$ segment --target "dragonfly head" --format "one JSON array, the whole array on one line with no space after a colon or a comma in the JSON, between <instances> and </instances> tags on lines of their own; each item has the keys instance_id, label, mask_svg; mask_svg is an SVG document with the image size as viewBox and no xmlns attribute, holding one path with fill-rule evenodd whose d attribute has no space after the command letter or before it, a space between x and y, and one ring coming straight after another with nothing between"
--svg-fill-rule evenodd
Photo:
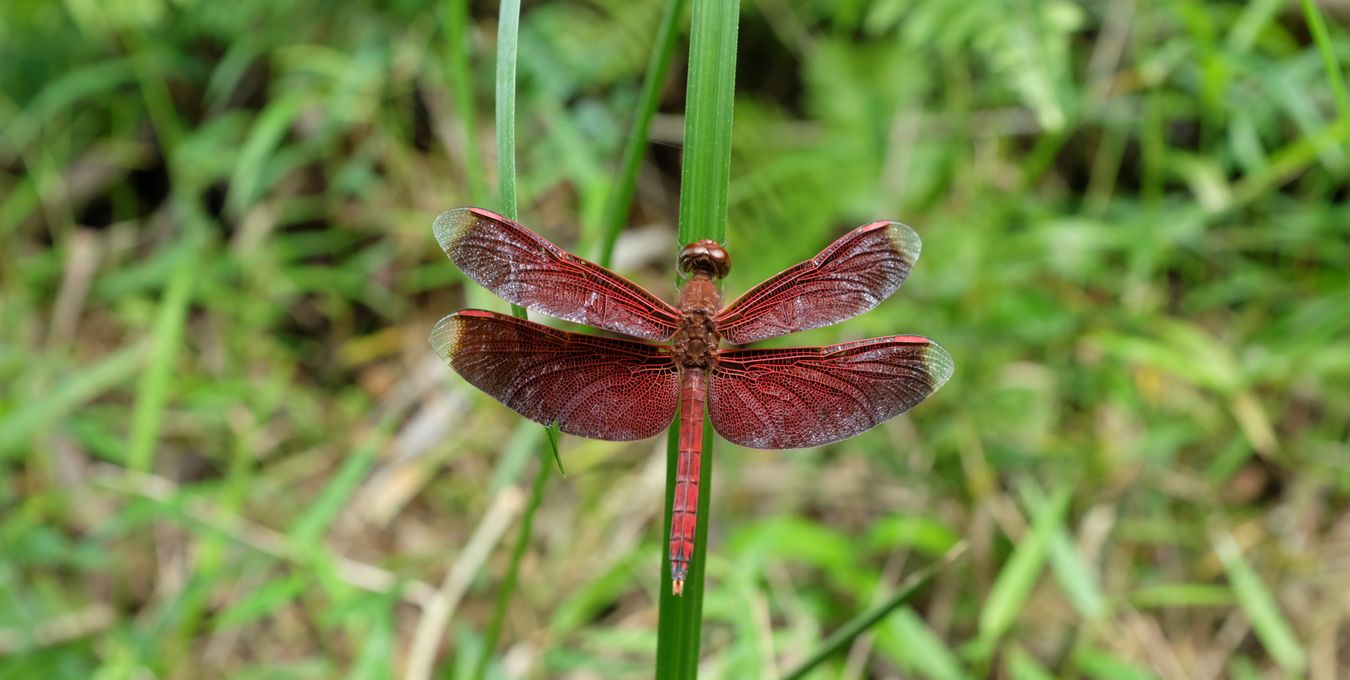
<instances>
[{"instance_id":1,"label":"dragonfly head","mask_svg":"<svg viewBox=\"0 0 1350 680\"><path fill-rule=\"evenodd\" d=\"M721 279L728 273L731 263L729 255L723 247L715 241L705 239L690 244L684 247L679 256L678 266L680 271L686 274L692 274L698 272L704 272L714 279Z\"/></svg>"}]
</instances>

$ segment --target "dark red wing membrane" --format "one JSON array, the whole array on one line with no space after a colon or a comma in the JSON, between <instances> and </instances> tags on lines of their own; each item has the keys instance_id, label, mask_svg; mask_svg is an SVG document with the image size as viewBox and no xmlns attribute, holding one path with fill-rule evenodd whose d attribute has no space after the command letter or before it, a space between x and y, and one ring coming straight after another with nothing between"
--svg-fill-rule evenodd
<instances>
[{"instance_id":1,"label":"dark red wing membrane","mask_svg":"<svg viewBox=\"0 0 1350 680\"><path fill-rule=\"evenodd\" d=\"M623 441L647 438L667 429L674 416L679 390L679 372L673 356L664 348L636 342L564 332L522 319L480 310L465 310L440 320L429 337L436 352L467 381L530 420L546 425L556 421L564 433L602 440Z\"/></svg>"},{"instance_id":2,"label":"dark red wing membrane","mask_svg":"<svg viewBox=\"0 0 1350 680\"><path fill-rule=\"evenodd\" d=\"M555 317L642 338L665 340L672 336L678 326L679 312L670 305L647 291L606 269L569 253L520 225L492 212L475 208L460 208L443 213L434 222L434 232L441 246L453 262L472 279L507 301Z\"/></svg>"},{"instance_id":3,"label":"dark red wing membrane","mask_svg":"<svg viewBox=\"0 0 1350 680\"><path fill-rule=\"evenodd\" d=\"M919 236L910 228L900 223L881 221L854 229L813 258L777 274L749 291L722 309L717 318L718 329L724 339L733 344L744 344L785 334L838 323L872 309L899 287L917 260L921 249Z\"/></svg>"},{"instance_id":4,"label":"dark red wing membrane","mask_svg":"<svg viewBox=\"0 0 1350 680\"><path fill-rule=\"evenodd\" d=\"M920 336L891 336L822 347L722 351L710 377L708 405L713 426L725 439L744 446L763 449L799 448L823 445L856 435L919 404L948 380L954 370L950 355L937 344Z\"/></svg>"}]
</instances>

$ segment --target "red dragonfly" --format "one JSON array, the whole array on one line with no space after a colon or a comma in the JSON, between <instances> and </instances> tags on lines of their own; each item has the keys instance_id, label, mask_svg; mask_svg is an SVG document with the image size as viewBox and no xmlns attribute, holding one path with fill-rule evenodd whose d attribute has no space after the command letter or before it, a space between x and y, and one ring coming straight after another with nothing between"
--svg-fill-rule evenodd
<instances>
[{"instance_id":1,"label":"red dragonfly","mask_svg":"<svg viewBox=\"0 0 1350 680\"><path fill-rule=\"evenodd\" d=\"M778 273L724 307L716 282L730 270L730 256L716 241L702 240L683 247L677 263L686 278L675 307L621 276L570 253L504 216L476 208L459 208L438 216L433 232L449 257L467 276L507 301L547 315L666 345L572 333L489 311L464 309L439 321L429 337L434 350L470 383L527 418L577 436L614 441L642 440L664 431L679 412L679 450L669 549L674 594L681 594L693 552L705 407L718 434L733 443L759 449L786 449L819 446L851 437L914 407L942 386L954 372L951 357L940 345L922 336L896 335L820 347L722 349L720 341L740 345L840 322L872 309L900 286L920 255L920 237L898 221L877 221L850 231L812 259Z\"/></svg>"}]
</instances>

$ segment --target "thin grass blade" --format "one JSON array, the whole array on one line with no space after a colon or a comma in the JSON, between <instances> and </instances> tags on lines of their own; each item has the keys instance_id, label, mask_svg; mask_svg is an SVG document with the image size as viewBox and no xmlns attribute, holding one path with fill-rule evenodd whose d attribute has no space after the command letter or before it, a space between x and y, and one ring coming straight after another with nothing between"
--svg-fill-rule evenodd
<instances>
[{"instance_id":1,"label":"thin grass blade","mask_svg":"<svg viewBox=\"0 0 1350 680\"><path fill-rule=\"evenodd\" d=\"M448 44L446 70L450 91L460 124L462 138L463 172L467 183L469 201L476 205L487 199L487 188L483 175L483 166L477 143L477 127L469 65L471 48L468 0L445 0L445 24Z\"/></svg>"},{"instance_id":2,"label":"thin grass blade","mask_svg":"<svg viewBox=\"0 0 1350 680\"><path fill-rule=\"evenodd\" d=\"M687 4L686 0L667 0L656 34L651 57L646 70L636 113L624 149L615 183L608 196L603 223L604 235L597 260L603 266L610 267L616 241L628 218L636 187L637 175L647 147L650 124L659 103L661 91L675 47L679 24Z\"/></svg>"},{"instance_id":3,"label":"thin grass blade","mask_svg":"<svg viewBox=\"0 0 1350 680\"><path fill-rule=\"evenodd\" d=\"M520 566L531 537L534 516L541 503L544 489L551 474L551 470L546 452L542 454L521 521L506 575L502 586L498 591L492 617L485 635L485 644L481 647L472 673L469 677L479 680L485 677L491 658L504 623L507 610L518 580ZM548 431L548 438L556 460L557 448L554 431L551 427Z\"/></svg>"},{"instance_id":4,"label":"thin grass blade","mask_svg":"<svg viewBox=\"0 0 1350 680\"><path fill-rule=\"evenodd\" d=\"M1079 552L1067 530L1057 522L1050 530L1048 549L1050 565L1056 579L1078 611L1087 620L1097 620L1109 614L1109 606L1095 573ZM1037 517L1045 510L1048 501L1037 486L1028 484L1020 488L1023 504Z\"/></svg>"},{"instance_id":5,"label":"thin grass blade","mask_svg":"<svg viewBox=\"0 0 1350 680\"><path fill-rule=\"evenodd\" d=\"M678 235L681 244L703 239L725 242L737 44L740 0L696 0L693 5L685 122L685 132ZM662 542L663 565L655 677L660 678L696 678L700 654L704 572L712 481L712 428L705 416L698 511L694 550L682 596L675 596L671 589L671 567L666 543ZM679 445L677 428L671 429L666 453L668 460L663 537L670 534Z\"/></svg>"},{"instance_id":6,"label":"thin grass blade","mask_svg":"<svg viewBox=\"0 0 1350 680\"><path fill-rule=\"evenodd\" d=\"M1330 36L1325 22L1317 3L1312 0L1303 0L1302 4L1309 29L1323 61L1341 120L1350 120L1350 99L1343 80L1334 42ZM1343 134L1341 139L1346 140L1347 136Z\"/></svg>"},{"instance_id":7,"label":"thin grass blade","mask_svg":"<svg viewBox=\"0 0 1350 680\"><path fill-rule=\"evenodd\" d=\"M499 11L497 55L495 119L499 193L498 206L500 213L513 220L518 217L516 186L516 147L515 120L516 98L516 75L520 10L520 0L502 0ZM520 318L525 318L523 308L518 313L513 305L513 313Z\"/></svg>"},{"instance_id":8,"label":"thin grass blade","mask_svg":"<svg viewBox=\"0 0 1350 680\"><path fill-rule=\"evenodd\" d=\"M1273 595L1255 570L1243 557L1241 549L1229 533L1217 533L1210 539L1224 568L1239 605L1250 620L1257 637L1275 660L1286 672L1296 676L1301 675L1306 668L1307 660L1302 647Z\"/></svg>"},{"instance_id":9,"label":"thin grass blade","mask_svg":"<svg viewBox=\"0 0 1350 680\"><path fill-rule=\"evenodd\" d=\"M520 0L503 0L499 8L496 86L496 139L498 155L499 211L511 220L517 218L515 120L516 74L520 12ZM508 607L516 589L520 565L530 540L534 515L540 505L550 474L550 465L547 452L541 450L540 462L519 527L508 570L500 587L481 651L477 657L471 677L476 679L484 677L501 632ZM553 458L561 472L562 466L558 452L556 429L546 429ZM527 319L526 309L511 304L511 313L518 318Z\"/></svg>"},{"instance_id":10,"label":"thin grass blade","mask_svg":"<svg viewBox=\"0 0 1350 680\"><path fill-rule=\"evenodd\" d=\"M914 573L885 601L850 621L833 633L799 665L783 676L783 680L797 680L804 677L817 666L834 654L842 650L860 635L879 623L899 607L907 602L942 570L962 557L968 551L968 544L964 540L949 549L942 559Z\"/></svg>"},{"instance_id":11,"label":"thin grass blade","mask_svg":"<svg viewBox=\"0 0 1350 680\"><path fill-rule=\"evenodd\" d=\"M999 574L985 602L978 624L979 633L973 649L976 658L987 659L993 652L998 641L1013 624L1044 569L1054 528L1060 526L1071 499L1069 487L1063 486L1035 513L1032 525Z\"/></svg>"},{"instance_id":12,"label":"thin grass blade","mask_svg":"<svg viewBox=\"0 0 1350 680\"><path fill-rule=\"evenodd\" d=\"M143 368L150 354L148 343L138 343L121 349L65 380L43 397L31 400L0 418L0 462L23 453L29 438L34 434L48 428L105 392L128 380Z\"/></svg>"},{"instance_id":13,"label":"thin grass blade","mask_svg":"<svg viewBox=\"0 0 1350 680\"><path fill-rule=\"evenodd\" d=\"M136 471L148 471L153 468L154 455L174 378L173 369L181 347L193 285L199 273L200 239L189 236L182 246L160 305L152 332L152 348L150 362L138 385L137 396L131 418L131 430L127 458L127 466Z\"/></svg>"}]
</instances>

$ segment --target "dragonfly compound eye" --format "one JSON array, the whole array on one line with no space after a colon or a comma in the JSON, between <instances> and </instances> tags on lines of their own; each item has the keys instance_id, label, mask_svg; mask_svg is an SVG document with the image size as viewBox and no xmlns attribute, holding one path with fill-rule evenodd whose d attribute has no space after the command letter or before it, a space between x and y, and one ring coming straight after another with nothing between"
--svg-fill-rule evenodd
<instances>
[{"instance_id":1,"label":"dragonfly compound eye","mask_svg":"<svg viewBox=\"0 0 1350 680\"><path fill-rule=\"evenodd\" d=\"M697 271L704 271L714 278L719 279L725 277L730 268L730 256L722 246L713 240L701 240L686 246L681 252L679 259L679 270L687 274Z\"/></svg>"}]
</instances>

